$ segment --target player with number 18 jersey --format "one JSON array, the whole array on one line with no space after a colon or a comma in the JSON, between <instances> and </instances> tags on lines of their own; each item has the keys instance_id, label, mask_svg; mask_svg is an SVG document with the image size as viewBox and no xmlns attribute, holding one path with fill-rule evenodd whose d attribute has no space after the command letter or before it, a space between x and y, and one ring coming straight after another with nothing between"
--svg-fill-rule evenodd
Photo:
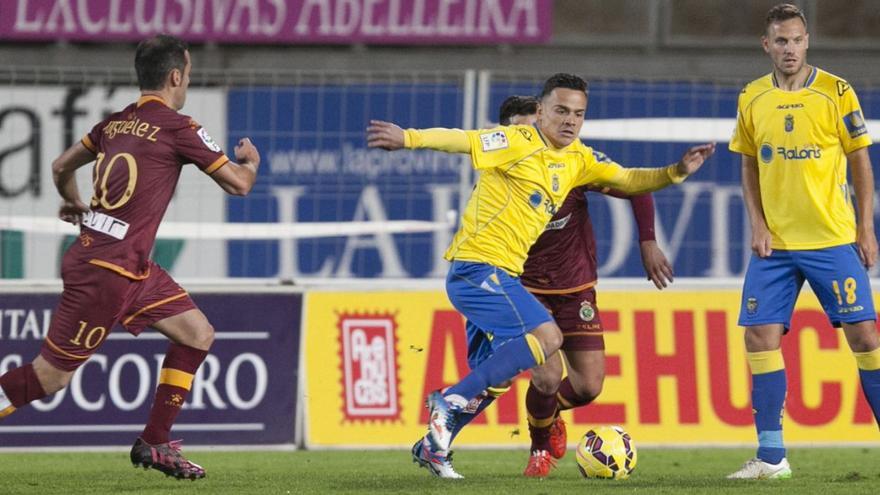
<instances>
[{"instance_id":1,"label":"player with number 18 jersey","mask_svg":"<svg viewBox=\"0 0 880 495\"><path fill-rule=\"evenodd\" d=\"M770 259L790 257L789 264L805 271L800 281L809 280L833 324L874 319L873 304L867 275L852 247L856 240L856 220L847 178L847 155L871 144L857 97L848 82L813 66L803 88L796 91L778 89L774 74L768 74L748 84L740 95L736 128L729 146L731 151L754 157L757 163L760 198L774 253ZM798 291L781 284L789 279L758 269L768 263L754 258L746 277L739 323L745 326L782 322L787 329ZM806 257L816 258L816 262L805 262ZM846 298L847 286L852 294Z\"/></svg>"}]
</instances>

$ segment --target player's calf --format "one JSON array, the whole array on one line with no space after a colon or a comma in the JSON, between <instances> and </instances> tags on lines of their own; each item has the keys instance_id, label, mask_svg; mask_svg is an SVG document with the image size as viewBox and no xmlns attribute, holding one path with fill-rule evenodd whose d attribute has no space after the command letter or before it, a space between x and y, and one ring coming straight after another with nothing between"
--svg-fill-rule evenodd
<instances>
[{"instance_id":1,"label":"player's calf","mask_svg":"<svg viewBox=\"0 0 880 495\"><path fill-rule=\"evenodd\" d=\"M44 389L33 364L28 364L15 368L0 376L0 419L9 415L18 409L32 402L43 398L49 395Z\"/></svg>"}]
</instances>

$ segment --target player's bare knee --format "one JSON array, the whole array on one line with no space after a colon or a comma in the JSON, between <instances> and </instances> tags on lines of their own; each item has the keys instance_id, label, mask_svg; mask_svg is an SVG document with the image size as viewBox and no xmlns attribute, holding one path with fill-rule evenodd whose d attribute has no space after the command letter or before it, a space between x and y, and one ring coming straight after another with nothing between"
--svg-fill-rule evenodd
<instances>
[{"instance_id":1,"label":"player's bare knee","mask_svg":"<svg viewBox=\"0 0 880 495\"><path fill-rule=\"evenodd\" d=\"M603 387L603 380L587 380L584 384L583 388L577 391L579 399L585 403L589 403L596 399L601 394Z\"/></svg>"},{"instance_id":2,"label":"player's bare knee","mask_svg":"<svg viewBox=\"0 0 880 495\"><path fill-rule=\"evenodd\" d=\"M589 404L597 398L602 393L604 382L604 373L577 373L573 374L570 370L569 378L575 397L574 403L578 406Z\"/></svg>"},{"instance_id":3,"label":"player's bare knee","mask_svg":"<svg viewBox=\"0 0 880 495\"><path fill-rule=\"evenodd\" d=\"M209 350L213 343L215 338L215 331L213 326L210 323L206 322L197 328L193 338L194 340L190 346L203 350Z\"/></svg>"},{"instance_id":4,"label":"player's bare knee","mask_svg":"<svg viewBox=\"0 0 880 495\"><path fill-rule=\"evenodd\" d=\"M744 338L747 352L761 352L774 350L780 348L783 329L781 325L762 325L760 326L746 327Z\"/></svg>"},{"instance_id":5,"label":"player's bare knee","mask_svg":"<svg viewBox=\"0 0 880 495\"><path fill-rule=\"evenodd\" d=\"M545 356L550 356L554 353L559 350L563 342L563 336L560 329L553 321L542 324L532 331L532 333L539 341L544 352Z\"/></svg>"},{"instance_id":6,"label":"player's bare knee","mask_svg":"<svg viewBox=\"0 0 880 495\"><path fill-rule=\"evenodd\" d=\"M850 349L854 352L870 352L880 347L880 337L877 332L875 321L866 321L853 324L844 324L844 330Z\"/></svg>"}]
</instances>

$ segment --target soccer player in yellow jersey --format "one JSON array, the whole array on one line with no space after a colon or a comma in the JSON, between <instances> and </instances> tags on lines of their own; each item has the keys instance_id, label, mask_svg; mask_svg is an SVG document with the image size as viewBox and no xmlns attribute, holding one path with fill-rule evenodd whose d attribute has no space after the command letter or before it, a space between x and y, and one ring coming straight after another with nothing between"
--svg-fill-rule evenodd
<instances>
[{"instance_id":1,"label":"soccer player in yellow jersey","mask_svg":"<svg viewBox=\"0 0 880 495\"><path fill-rule=\"evenodd\" d=\"M459 413L469 402L489 386L505 382L522 371L542 364L561 347L562 335L549 313L519 282L528 250L573 187L590 183L609 186L627 193L649 192L680 182L697 170L714 151L714 143L690 148L678 163L661 168L627 169L609 161L599 161L590 149L577 140L587 107L586 82L578 76L558 73L547 80L541 93L537 124L533 126L509 126L486 130L465 131L454 129L403 130L392 123L371 120L367 136L368 146L394 150L404 148L423 148L469 154L479 177L461 220L461 225L444 257L452 262L447 279L447 293L452 303L482 335L479 343L490 341L493 351L465 377L443 393L435 392L428 397L429 417L426 450L431 454L429 465L435 475L446 477L461 477L448 466L449 445Z\"/></svg>"},{"instance_id":2,"label":"soccer player in yellow jersey","mask_svg":"<svg viewBox=\"0 0 880 495\"><path fill-rule=\"evenodd\" d=\"M752 256L745 276L739 322L745 329L745 344L752 377L752 401L759 445L756 456L727 478L746 479L789 478L792 470L785 456L781 420L787 385L780 343L790 324L792 311L803 283L807 279L833 325L842 328L857 361L863 389L876 419L880 410L880 347L875 322L876 317L866 268L874 265L878 252L873 220L873 176L867 148L871 143L856 94L846 81L805 63L809 40L805 15L795 5L779 4L768 11L762 43L773 64L773 71L747 85L739 96L737 125L729 149L741 154L744 197L752 229ZM847 164L852 176L856 201L854 210L847 178Z\"/></svg>"}]
</instances>

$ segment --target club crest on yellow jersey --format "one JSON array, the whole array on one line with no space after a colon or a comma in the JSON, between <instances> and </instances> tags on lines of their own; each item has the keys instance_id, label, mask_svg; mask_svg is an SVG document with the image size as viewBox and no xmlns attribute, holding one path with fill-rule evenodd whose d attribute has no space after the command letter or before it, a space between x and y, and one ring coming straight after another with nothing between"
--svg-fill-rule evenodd
<instances>
[{"instance_id":1,"label":"club crest on yellow jersey","mask_svg":"<svg viewBox=\"0 0 880 495\"><path fill-rule=\"evenodd\" d=\"M543 201L543 196L540 191L535 190L529 197L529 202L532 207L535 208L539 207Z\"/></svg>"}]
</instances>

